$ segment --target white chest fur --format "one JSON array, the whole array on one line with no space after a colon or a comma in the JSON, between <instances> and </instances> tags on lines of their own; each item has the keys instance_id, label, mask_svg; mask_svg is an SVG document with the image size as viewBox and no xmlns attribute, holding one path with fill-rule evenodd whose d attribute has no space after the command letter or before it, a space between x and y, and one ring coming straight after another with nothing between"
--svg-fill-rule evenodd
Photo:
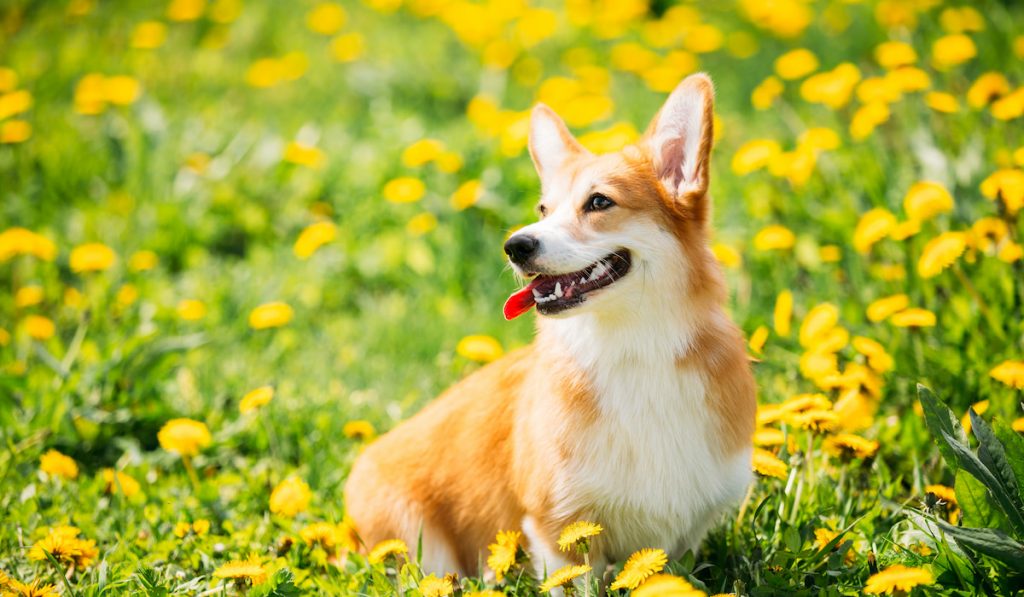
<instances>
[{"instance_id":1,"label":"white chest fur","mask_svg":"<svg viewBox=\"0 0 1024 597\"><path fill-rule=\"evenodd\" d=\"M596 420L583 436L572 439L572 456L561 473L564 495L558 496L559 509L565 517L584 513L600 521L606 528L601 544L605 557L616 561L643 547L659 547L674 555L697 548L706 532L724 510L740 500L751 479L750 451L724 458L720 455L718 426L706 400L706 383L699 371L679 367L669 347L624 351L620 342L613 349L574 325L579 333L568 347L589 376L599 410Z\"/></svg>"}]
</instances>

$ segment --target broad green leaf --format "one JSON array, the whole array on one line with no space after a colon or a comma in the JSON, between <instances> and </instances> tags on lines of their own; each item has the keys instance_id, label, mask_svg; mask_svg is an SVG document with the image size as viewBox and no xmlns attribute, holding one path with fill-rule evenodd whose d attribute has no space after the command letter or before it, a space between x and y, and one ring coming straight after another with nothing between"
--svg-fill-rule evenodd
<instances>
[{"instance_id":1,"label":"broad green leaf","mask_svg":"<svg viewBox=\"0 0 1024 597\"><path fill-rule=\"evenodd\" d=\"M970 449L960 444L944 433L944 437L953 452L959 466L978 479L988 490L1009 521L1012 527L1016 533L1024 534L1024 513L1017 510L1014 502L996 477L978 458Z\"/></svg>"},{"instance_id":2,"label":"broad green leaf","mask_svg":"<svg viewBox=\"0 0 1024 597\"><path fill-rule=\"evenodd\" d=\"M1004 447L1008 461L1016 479L1021 501L1024 502L1024 437L1015 431L1000 418L995 418L992 422L993 431Z\"/></svg>"},{"instance_id":3,"label":"broad green leaf","mask_svg":"<svg viewBox=\"0 0 1024 597\"><path fill-rule=\"evenodd\" d=\"M989 424L971 408L969 412L974 434L979 439L979 447L978 456L982 463L995 475L1009 499L1015 506L1016 510L1024 520L1024 505L1021 500L1019 484L1002 442L997 438Z\"/></svg>"},{"instance_id":4,"label":"broad green leaf","mask_svg":"<svg viewBox=\"0 0 1024 597\"><path fill-rule=\"evenodd\" d=\"M968 440L957 418L950 409L940 402L933 392L925 386L918 384L918 396L924 412L926 425L936 439L940 452L948 465L955 470L958 466L958 461L952 449L950 442L957 442L963 446L969 445Z\"/></svg>"},{"instance_id":5,"label":"broad green leaf","mask_svg":"<svg viewBox=\"0 0 1024 597\"><path fill-rule=\"evenodd\" d=\"M954 538L960 544L966 546L1000 561L1018 570L1024 570L1024 546L1004 533L993 529L957 527L940 520L938 524L943 531Z\"/></svg>"},{"instance_id":6,"label":"broad green leaf","mask_svg":"<svg viewBox=\"0 0 1024 597\"><path fill-rule=\"evenodd\" d=\"M996 528L1006 531L1010 529L1008 521L998 508L993 505L988 491L980 481L963 469L956 473L955 486L957 501L963 513L963 520L965 525L971 527Z\"/></svg>"}]
</instances>

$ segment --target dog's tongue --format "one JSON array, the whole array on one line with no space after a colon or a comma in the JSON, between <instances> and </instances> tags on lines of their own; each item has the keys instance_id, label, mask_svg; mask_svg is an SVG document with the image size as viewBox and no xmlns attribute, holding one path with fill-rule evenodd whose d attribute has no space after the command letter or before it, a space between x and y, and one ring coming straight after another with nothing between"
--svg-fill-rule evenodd
<instances>
[{"instance_id":1,"label":"dog's tongue","mask_svg":"<svg viewBox=\"0 0 1024 597\"><path fill-rule=\"evenodd\" d=\"M533 293L534 287L540 282L535 278L526 286L520 290L512 294L506 301L503 308L503 313L506 320L511 320L529 311L535 304Z\"/></svg>"}]
</instances>

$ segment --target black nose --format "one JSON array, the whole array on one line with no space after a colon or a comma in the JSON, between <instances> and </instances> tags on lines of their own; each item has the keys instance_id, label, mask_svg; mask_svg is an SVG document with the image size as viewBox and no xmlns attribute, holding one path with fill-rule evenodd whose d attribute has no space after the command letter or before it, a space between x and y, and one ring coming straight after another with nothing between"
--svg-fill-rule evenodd
<instances>
[{"instance_id":1,"label":"black nose","mask_svg":"<svg viewBox=\"0 0 1024 597\"><path fill-rule=\"evenodd\" d=\"M514 263L520 264L524 263L532 257L536 251L539 245L539 241L534 237L523 234L521 235L514 235L505 243L504 248L506 253Z\"/></svg>"}]
</instances>

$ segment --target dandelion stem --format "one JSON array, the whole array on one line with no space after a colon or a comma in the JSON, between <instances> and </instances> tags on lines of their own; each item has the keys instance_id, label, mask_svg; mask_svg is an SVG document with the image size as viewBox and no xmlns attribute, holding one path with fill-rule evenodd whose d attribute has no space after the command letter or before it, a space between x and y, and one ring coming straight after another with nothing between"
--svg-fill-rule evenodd
<instances>
[{"instance_id":1,"label":"dandelion stem","mask_svg":"<svg viewBox=\"0 0 1024 597\"><path fill-rule=\"evenodd\" d=\"M198 494L200 490L200 483L191 461L190 457L186 455L182 455L182 461L191 482L193 486L193 490Z\"/></svg>"},{"instance_id":2,"label":"dandelion stem","mask_svg":"<svg viewBox=\"0 0 1024 597\"><path fill-rule=\"evenodd\" d=\"M1002 329L993 317L992 313L983 299L967 276L963 272L959 265L958 263L952 268L960 282L972 297L992 330L1000 339L1006 339Z\"/></svg>"}]
</instances>

